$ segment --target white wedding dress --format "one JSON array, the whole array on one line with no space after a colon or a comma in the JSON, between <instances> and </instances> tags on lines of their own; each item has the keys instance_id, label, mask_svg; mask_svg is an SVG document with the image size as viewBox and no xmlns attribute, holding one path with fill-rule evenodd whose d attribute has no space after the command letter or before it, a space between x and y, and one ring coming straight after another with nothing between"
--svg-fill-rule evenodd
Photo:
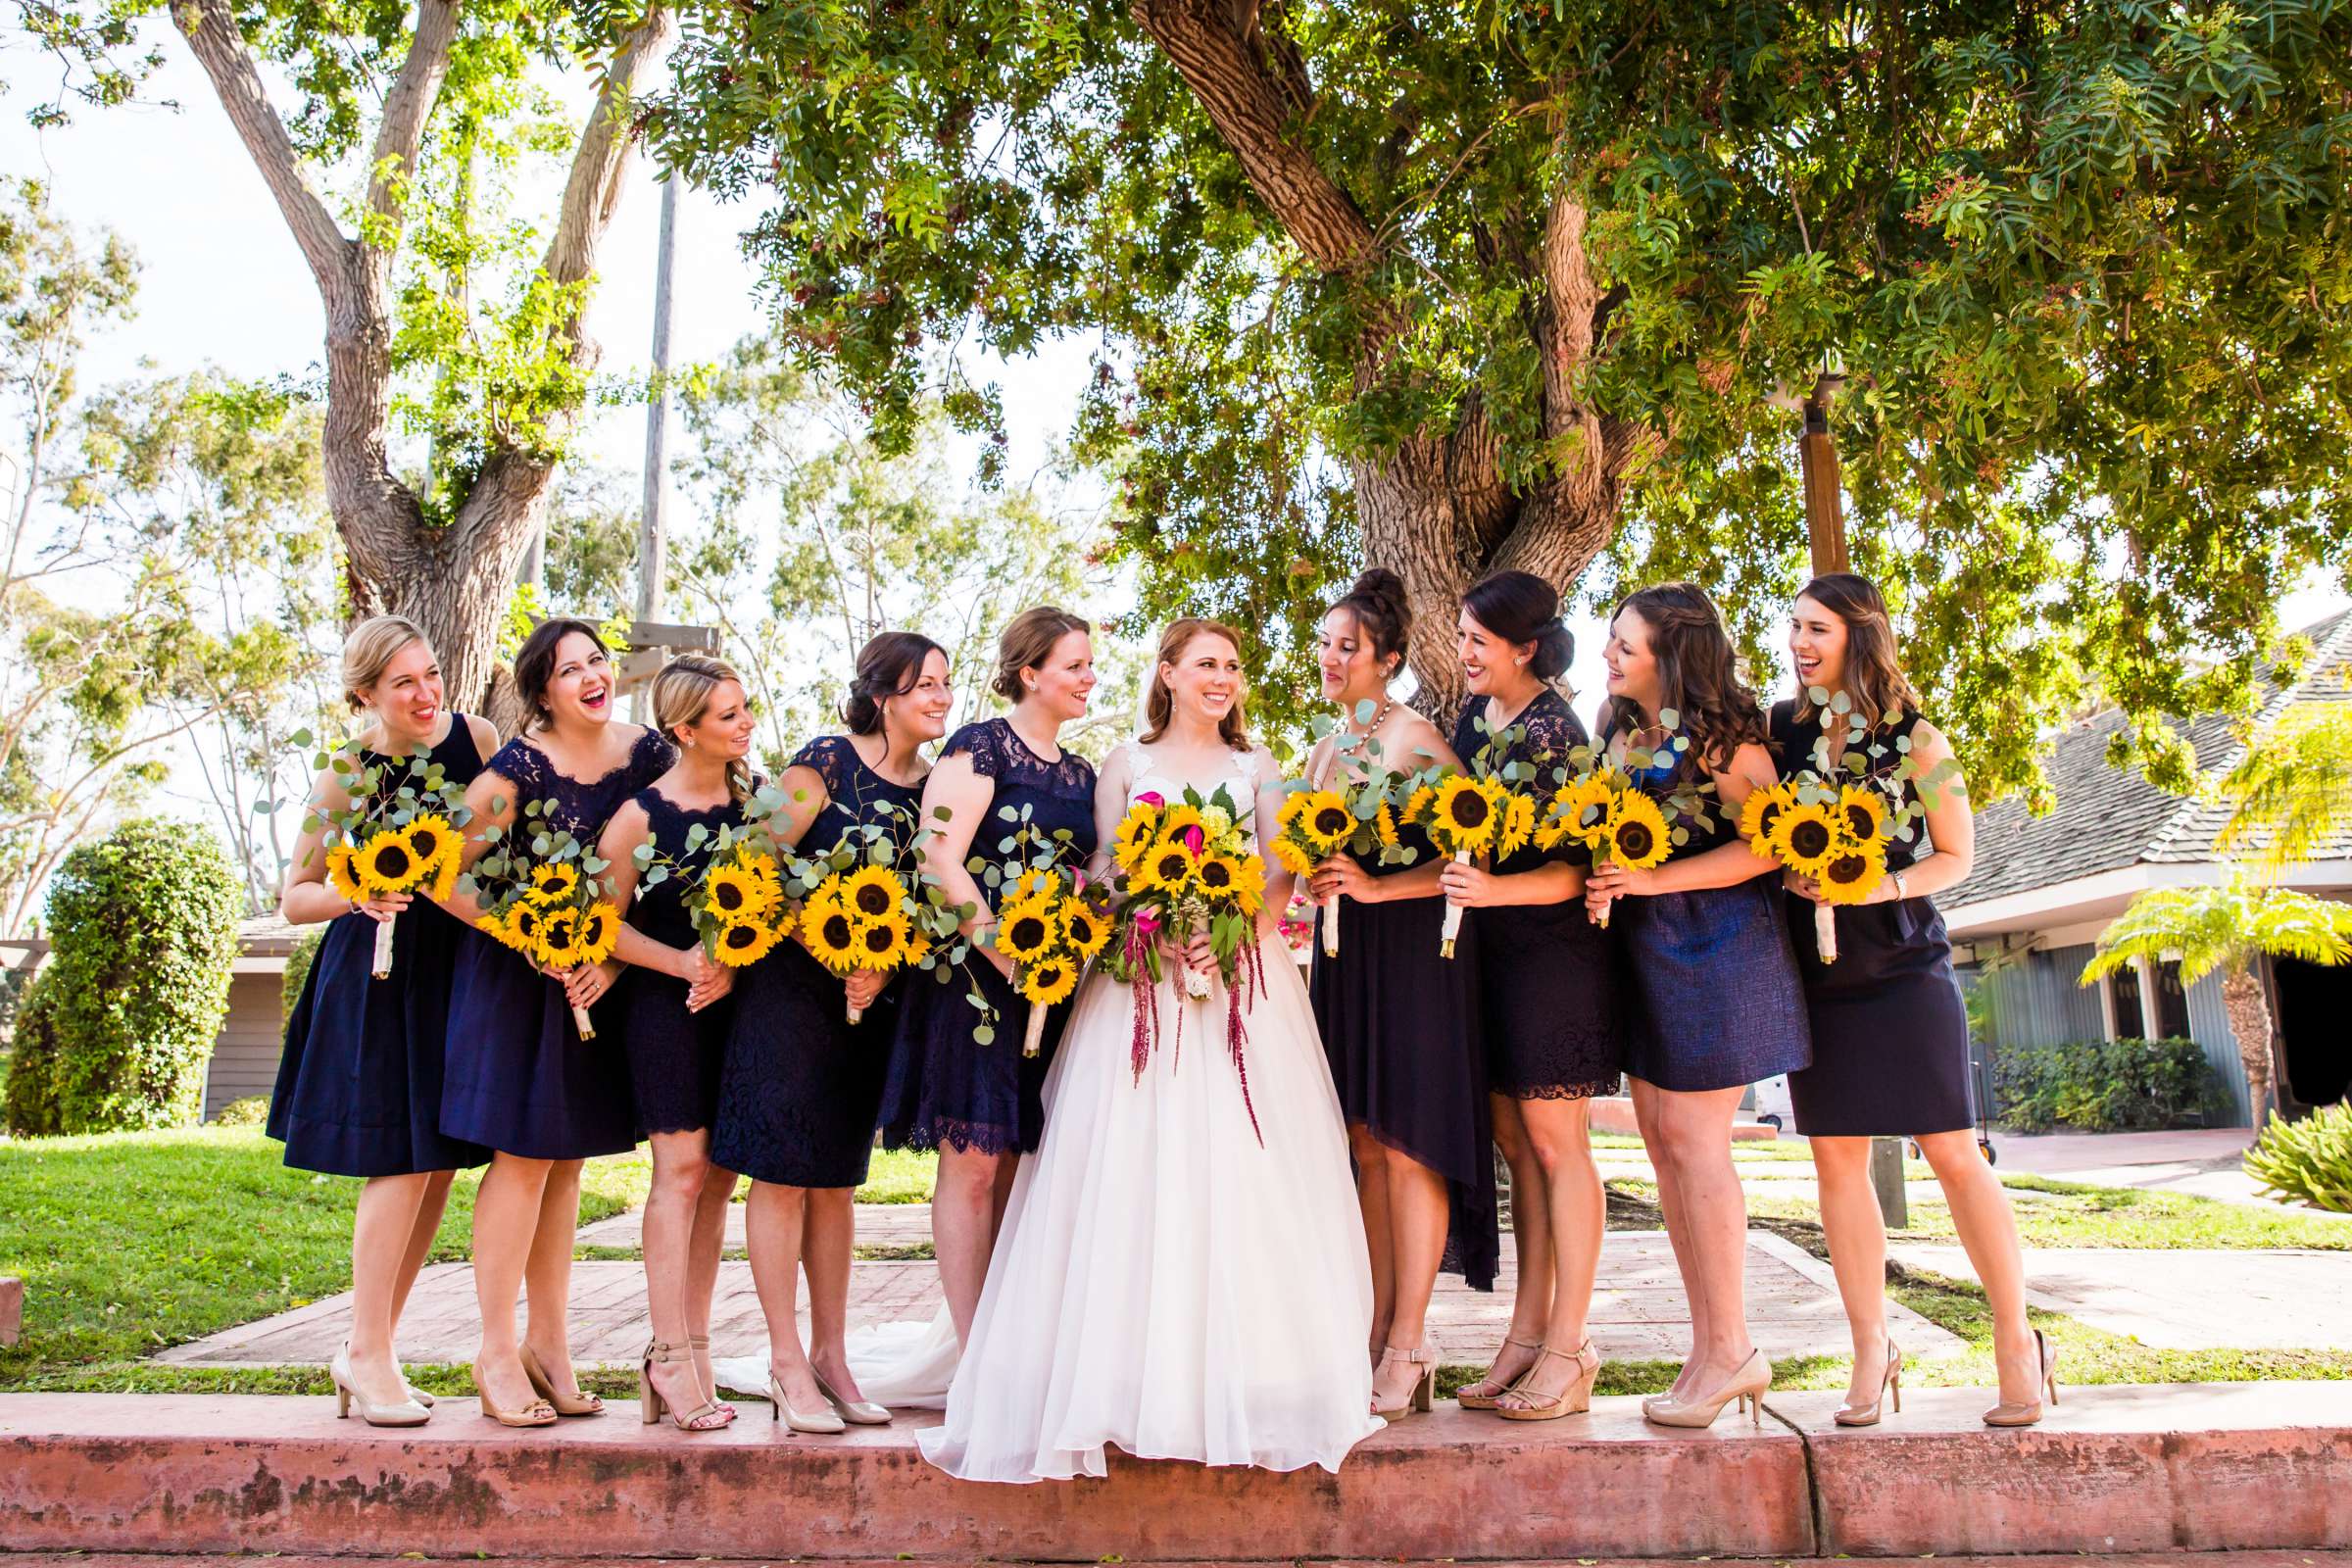
<instances>
[{"instance_id":1,"label":"white wedding dress","mask_svg":"<svg viewBox=\"0 0 2352 1568\"><path fill-rule=\"evenodd\" d=\"M916 1435L925 1458L964 1480L1017 1482L1103 1475L1110 1446L1138 1456L1290 1470L1316 1464L1334 1471L1353 1445L1383 1427L1369 1410L1370 1272L1342 1114L1300 972L1276 937L1261 948L1264 992L1247 1004L1248 1102L1227 1047L1227 992L1217 981L1206 999L1187 999L1174 972L1158 985L1159 1041L1139 1080L1130 1058L1134 1001L1130 988L1097 971L1084 981L1046 1085L1042 1148L1021 1160L966 1348L948 1390L944 1424ZM1169 778L1131 741L1131 799L1151 790L1175 800L1188 783L1205 797L1223 784L1248 811L1257 792L1250 758L1241 755L1226 777ZM901 1333L897 1349L925 1335L931 1372L954 1348L936 1325Z\"/></svg>"}]
</instances>

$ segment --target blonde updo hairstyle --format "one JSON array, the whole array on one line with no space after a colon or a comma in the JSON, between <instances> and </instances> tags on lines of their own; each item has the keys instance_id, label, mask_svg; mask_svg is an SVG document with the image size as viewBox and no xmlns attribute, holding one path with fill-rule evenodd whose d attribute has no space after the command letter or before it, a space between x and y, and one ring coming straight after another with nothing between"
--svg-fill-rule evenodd
<instances>
[{"instance_id":1,"label":"blonde updo hairstyle","mask_svg":"<svg viewBox=\"0 0 2352 1568\"><path fill-rule=\"evenodd\" d=\"M381 680L391 661L412 643L426 642L423 632L409 618L393 614L377 614L358 623L347 636L343 647L341 672L346 704L354 713L367 711L370 706L364 695Z\"/></svg>"},{"instance_id":2,"label":"blonde updo hairstyle","mask_svg":"<svg viewBox=\"0 0 2352 1568\"><path fill-rule=\"evenodd\" d=\"M1146 727L1141 739L1146 745L1160 739L1172 722L1173 697L1160 672L1162 667L1176 663L1194 639L1204 635L1222 638L1239 654L1241 639L1231 627L1219 621L1199 617L1185 617L1172 621L1162 632L1145 701ZM1244 702L1237 700L1219 719L1218 736L1236 751L1249 751Z\"/></svg>"},{"instance_id":3,"label":"blonde updo hairstyle","mask_svg":"<svg viewBox=\"0 0 2352 1568\"><path fill-rule=\"evenodd\" d=\"M727 662L709 657L687 653L670 660L656 675L650 693L657 728L675 745L685 746L680 731L700 722L709 710L714 691L720 684L731 681L742 686L741 676ZM753 779L745 760L737 759L728 763L727 782L731 797L739 805L753 794Z\"/></svg>"},{"instance_id":4,"label":"blonde updo hairstyle","mask_svg":"<svg viewBox=\"0 0 2352 1568\"><path fill-rule=\"evenodd\" d=\"M990 689L1008 703L1018 703L1029 693L1021 671L1044 666L1056 643L1071 632L1092 633L1090 621L1054 606L1037 606L1018 613L1001 634L997 666Z\"/></svg>"}]
</instances>

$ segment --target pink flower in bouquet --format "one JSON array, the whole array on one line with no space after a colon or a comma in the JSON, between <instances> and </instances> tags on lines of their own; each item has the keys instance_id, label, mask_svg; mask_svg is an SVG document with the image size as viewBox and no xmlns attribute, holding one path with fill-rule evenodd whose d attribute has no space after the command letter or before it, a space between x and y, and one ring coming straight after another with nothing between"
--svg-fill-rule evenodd
<instances>
[{"instance_id":1,"label":"pink flower in bouquet","mask_svg":"<svg viewBox=\"0 0 2352 1568\"><path fill-rule=\"evenodd\" d=\"M1205 842L1204 835L1201 829L1196 826L1185 829L1181 836L1181 841L1193 857L1197 859L1201 856Z\"/></svg>"},{"instance_id":2,"label":"pink flower in bouquet","mask_svg":"<svg viewBox=\"0 0 2352 1568\"><path fill-rule=\"evenodd\" d=\"M1134 917L1134 927L1143 936L1151 936L1156 933L1161 922L1156 911L1147 907L1137 911Z\"/></svg>"},{"instance_id":3,"label":"pink flower in bouquet","mask_svg":"<svg viewBox=\"0 0 2352 1568\"><path fill-rule=\"evenodd\" d=\"M1136 796L1137 804L1147 805L1156 810L1165 807L1165 798L1156 792L1146 791Z\"/></svg>"}]
</instances>

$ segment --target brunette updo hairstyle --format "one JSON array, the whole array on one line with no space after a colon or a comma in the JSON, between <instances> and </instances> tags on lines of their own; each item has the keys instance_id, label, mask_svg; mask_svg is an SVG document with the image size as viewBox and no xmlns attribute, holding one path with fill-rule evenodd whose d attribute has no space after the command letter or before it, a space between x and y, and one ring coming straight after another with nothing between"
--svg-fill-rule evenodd
<instances>
[{"instance_id":1,"label":"brunette updo hairstyle","mask_svg":"<svg viewBox=\"0 0 2352 1568\"><path fill-rule=\"evenodd\" d=\"M921 678L922 665L933 652L948 657L942 645L916 632L885 631L871 638L858 653L853 679L842 709L842 718L851 734L860 736L877 734L884 728L883 699L908 693Z\"/></svg>"},{"instance_id":2,"label":"brunette updo hairstyle","mask_svg":"<svg viewBox=\"0 0 2352 1568\"><path fill-rule=\"evenodd\" d=\"M541 622L527 637L515 657L513 668L518 696L525 715L525 733L551 725L553 716L547 703L547 691L554 674L558 647L566 636L576 633L586 636L602 651L611 654L597 627L583 619L558 616Z\"/></svg>"},{"instance_id":3,"label":"brunette updo hairstyle","mask_svg":"<svg viewBox=\"0 0 2352 1568\"><path fill-rule=\"evenodd\" d=\"M381 679L391 660L411 644L426 641L423 632L408 617L382 613L360 622L348 634L342 651L341 675L346 703L354 713L365 711L370 706L363 696Z\"/></svg>"},{"instance_id":4,"label":"brunette updo hairstyle","mask_svg":"<svg viewBox=\"0 0 2352 1568\"><path fill-rule=\"evenodd\" d=\"M714 691L728 681L743 686L740 674L724 662L702 655L684 654L672 659L659 672L652 683L651 700L656 725L664 737L683 750L687 742L677 731L700 722L709 711ZM751 796L754 781L744 759L736 759L728 763L727 782L731 798L739 805Z\"/></svg>"},{"instance_id":5,"label":"brunette updo hairstyle","mask_svg":"<svg viewBox=\"0 0 2352 1568\"><path fill-rule=\"evenodd\" d=\"M1028 693L1020 675L1023 669L1043 666L1055 645L1070 632L1092 633L1090 621L1054 606L1038 606L1018 613L1001 634L997 666L990 689L1008 703L1018 703Z\"/></svg>"},{"instance_id":6,"label":"brunette updo hairstyle","mask_svg":"<svg viewBox=\"0 0 2352 1568\"><path fill-rule=\"evenodd\" d=\"M1918 709L1918 696L1900 667L1895 635L1883 598L1872 580L1849 571L1817 575L1800 590L1797 598L1811 598L1844 622L1847 633L1843 686L1865 727L1876 728L1890 714ZM1814 722L1819 715L1802 681L1797 682L1794 718L1800 725Z\"/></svg>"},{"instance_id":7,"label":"brunette updo hairstyle","mask_svg":"<svg viewBox=\"0 0 2352 1568\"><path fill-rule=\"evenodd\" d=\"M1393 680L1402 667L1413 617L1402 579L1394 571L1374 566L1360 573L1348 593L1334 604L1333 611L1345 611L1351 616L1361 639L1370 645L1377 661L1395 661L1384 669L1384 677Z\"/></svg>"},{"instance_id":8,"label":"brunette updo hairstyle","mask_svg":"<svg viewBox=\"0 0 2352 1568\"><path fill-rule=\"evenodd\" d=\"M1574 658L1573 636L1561 619L1558 592L1544 579L1524 570L1506 569L1488 574L1463 594L1462 607L1480 625L1511 645L1534 645L1530 667L1541 680L1554 683L1566 670Z\"/></svg>"},{"instance_id":9,"label":"brunette updo hairstyle","mask_svg":"<svg viewBox=\"0 0 2352 1568\"><path fill-rule=\"evenodd\" d=\"M1201 636L1212 636L1225 641L1239 654L1241 638L1230 626L1211 619L1185 616L1169 623L1160 637L1145 701L1145 729L1140 738L1147 745L1159 739L1168 729L1173 713L1173 694L1160 675L1161 666L1174 664L1193 641ZM1220 718L1218 726L1219 737L1235 751L1250 750L1243 701L1237 700Z\"/></svg>"},{"instance_id":10,"label":"brunette updo hairstyle","mask_svg":"<svg viewBox=\"0 0 2352 1568\"><path fill-rule=\"evenodd\" d=\"M1688 760L1711 770L1726 765L1736 750L1743 744L1768 742L1766 722L1755 697L1740 680L1737 652L1712 600L1695 584L1677 581L1646 587L1625 597L1611 612L1611 624L1630 609L1649 627L1649 651L1657 662L1661 709L1673 709L1690 745ZM1599 733L1603 740L1620 731L1631 732L1656 721L1628 699L1613 697L1601 709Z\"/></svg>"}]
</instances>

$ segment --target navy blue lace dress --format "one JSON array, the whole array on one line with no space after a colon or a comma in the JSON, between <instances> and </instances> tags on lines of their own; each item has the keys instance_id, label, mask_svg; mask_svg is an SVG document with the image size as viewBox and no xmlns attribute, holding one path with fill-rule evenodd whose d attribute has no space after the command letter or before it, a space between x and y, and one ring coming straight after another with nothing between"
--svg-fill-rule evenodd
<instances>
[{"instance_id":1,"label":"navy blue lace dress","mask_svg":"<svg viewBox=\"0 0 2352 1568\"><path fill-rule=\"evenodd\" d=\"M688 983L659 970L633 966L625 970L608 1009L628 1058L638 1131L644 1135L711 1128L717 1103L720 1068L741 985L698 1013L687 1010ZM710 836L744 821L743 806L732 802L691 810L673 804L653 787L631 797L646 813L655 850L684 869L649 886L640 878L625 918L634 929L668 948L683 949L699 942L683 899L687 889L709 863ZM690 829L699 823L707 835L693 851L686 845Z\"/></svg>"},{"instance_id":2,"label":"navy blue lace dress","mask_svg":"<svg viewBox=\"0 0 2352 1568\"><path fill-rule=\"evenodd\" d=\"M1808 1005L1814 1054L1812 1064L1788 1078L1797 1131L1810 1136L1914 1136L1972 1126L1968 1026L1963 1000L1952 970L1947 931L1933 900L1924 896L1837 909L1837 962L1825 965L1819 957L1812 902L1784 892L1788 926ZM1783 701L1770 712L1774 750L1782 775L1813 767L1818 727L1796 725L1792 701ZM1919 801L1915 782L1890 778L1901 755L1893 743L1912 734L1920 715L1909 713L1872 732L1867 742L1886 748L1868 775L1878 788L1896 791L1905 807ZM1926 827L1916 822L1888 844L1887 870L1907 869L1919 857Z\"/></svg>"},{"instance_id":3,"label":"navy blue lace dress","mask_svg":"<svg viewBox=\"0 0 2352 1568\"><path fill-rule=\"evenodd\" d=\"M1797 976L1777 879L1762 875L1728 887L1618 899L1610 921L1621 945L1627 1073L1664 1090L1692 1093L1744 1086L1806 1066L1812 1054L1803 991ZM1738 839L1736 819L1711 804L1706 824L1682 818L1666 797L1679 781L1671 768L1630 769L1634 780L1655 796L1670 822L1690 829L1689 842L1673 850L1674 858L1697 855Z\"/></svg>"},{"instance_id":4,"label":"navy blue lace dress","mask_svg":"<svg viewBox=\"0 0 2352 1568\"><path fill-rule=\"evenodd\" d=\"M905 1000L883 1098L883 1140L886 1148L951 1148L994 1153L1035 1152L1043 1131L1042 1086L1070 1007L1052 1008L1038 1056L1024 1056L1021 1043L1028 1005L993 964L975 955L968 966L973 981L998 1011L995 1037L984 1046L972 1037L984 1020L959 984L914 984ZM1080 866L1096 848L1094 767L1072 753L1049 762L1030 750L1004 718L999 717L961 728L949 739L942 756L969 755L974 772L995 782L994 794L972 842L970 856L1003 866L1010 859L998 846L1015 825L998 815L1003 808L1031 810L1031 826L1045 834L1068 830L1070 862Z\"/></svg>"},{"instance_id":5,"label":"navy blue lace dress","mask_svg":"<svg viewBox=\"0 0 2352 1568\"><path fill-rule=\"evenodd\" d=\"M441 1108L442 1133L530 1159L573 1159L624 1152L637 1142L628 1066L618 1011L605 1003L594 1041L579 1039L564 987L512 950L486 940L465 949L452 990L448 1064ZM642 732L625 761L598 779L580 782L559 772L545 753L522 738L508 742L486 767L514 785L515 812L535 799L551 802L552 820L584 846L593 844L614 809L672 766L674 750L658 732Z\"/></svg>"},{"instance_id":6,"label":"navy blue lace dress","mask_svg":"<svg viewBox=\"0 0 2352 1568\"><path fill-rule=\"evenodd\" d=\"M737 975L738 1005L724 1057L711 1157L724 1167L771 1184L815 1188L856 1188L866 1177L902 995L908 987L942 990L924 970L894 975L855 1026L848 1022L844 980L816 961L797 941L788 940ZM900 847L899 871L912 883L909 848L919 816L921 786L897 784L868 767L845 735L811 740L791 761L822 778L829 799L800 841L805 854L822 855L861 822L882 825Z\"/></svg>"},{"instance_id":7,"label":"navy blue lace dress","mask_svg":"<svg viewBox=\"0 0 2352 1568\"><path fill-rule=\"evenodd\" d=\"M1588 1098L1616 1092L1624 1065L1617 960L1612 931L1592 924L1580 899L1553 905L1470 908L1464 923L1478 933L1480 995L1490 1086L1494 1093L1518 1100ZM1475 700L1457 722L1451 744L1466 765L1484 757L1491 770L1518 760L1537 768L1531 788L1542 798L1557 786L1553 770L1566 764L1571 749L1588 744L1588 733L1558 690L1547 687L1496 735L1476 727L1487 704ZM1589 853L1572 843L1545 852L1530 844L1495 862L1494 872L1518 875L1551 861L1588 865Z\"/></svg>"},{"instance_id":8,"label":"navy blue lace dress","mask_svg":"<svg viewBox=\"0 0 2352 1568\"><path fill-rule=\"evenodd\" d=\"M467 1167L486 1161L488 1151L443 1134L439 1129L451 990L462 952L492 944L420 895L397 917L393 973L379 982L371 973L376 923L357 910L329 921L288 1023L267 1127L270 1136L285 1143L285 1163L301 1170L361 1177L404 1175ZM449 732L421 760L441 764L449 781L467 784L484 766L466 714L452 713ZM401 760L363 752L363 765L385 767L387 780L397 780Z\"/></svg>"},{"instance_id":9,"label":"navy blue lace dress","mask_svg":"<svg viewBox=\"0 0 2352 1568\"><path fill-rule=\"evenodd\" d=\"M1471 1289L1492 1290L1498 1261L1498 1222L1485 1054L1481 1042L1476 930L1466 920L1452 960L1441 956L1444 898L1434 896L1374 904L1346 901L1337 958L1324 955L1321 939L1322 907L1317 906L1308 993L1346 1120L1446 1179L1451 1219L1443 1267L1460 1274ZM1353 856L1370 876L1383 877L1430 865L1437 853L1418 828L1405 827L1399 840L1416 852L1409 865L1380 864L1376 854Z\"/></svg>"}]
</instances>

